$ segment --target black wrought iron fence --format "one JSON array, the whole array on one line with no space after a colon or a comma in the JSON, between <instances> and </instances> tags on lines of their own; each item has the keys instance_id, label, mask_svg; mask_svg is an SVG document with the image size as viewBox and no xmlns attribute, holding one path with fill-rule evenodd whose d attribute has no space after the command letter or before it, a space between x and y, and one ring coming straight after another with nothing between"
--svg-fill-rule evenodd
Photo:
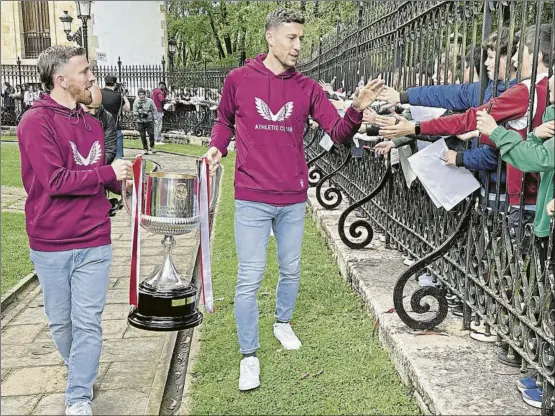
<instances>
[{"instance_id":1,"label":"black wrought iron fence","mask_svg":"<svg viewBox=\"0 0 555 416\"><path fill-rule=\"evenodd\" d=\"M393 294L396 312L411 329L434 328L444 320L449 310L461 309L463 330L482 327L481 339L498 342L504 363L538 372L538 381L543 387L542 415L552 415L554 405L553 390L555 367L555 301L553 221L549 238L536 236L531 224L524 221L531 208L525 204L523 190L520 204L510 202L501 179L506 173L506 164L499 159L497 168L475 174L484 186L449 211L436 206L418 179L409 188L402 165L385 161L375 156L373 144L367 143L362 157L356 158L349 147L335 145L329 153L318 144L322 133L315 129L305 136L306 157L310 168L309 178L320 204L328 209L335 209L343 197L350 203L339 218L338 231L344 243L355 250L365 247L381 233L388 247L402 251L409 267L398 279ZM545 75L538 73L538 56L542 56L551 76L553 72L553 50L555 46L555 31L549 30L555 20L553 1L460 1L360 1L358 16L330 35L321 36L317 45L307 50L299 69L316 80L332 83L335 90L343 88L348 97L360 82L379 77L400 92L419 85L472 83L474 78L481 80L478 96L465 104L451 103L455 112L464 111L502 93L501 82L506 85L530 78L528 85L537 85ZM511 70L512 46L522 39L526 28L536 26L530 50L533 54L531 75L523 76L523 42L516 55L519 65ZM531 88L524 106L546 99L544 78L544 90ZM437 285L420 287L411 283L426 273L439 280ZM493 39L493 61L480 51L483 39ZM524 174L521 180L521 190L535 180L533 174ZM529 111L522 120L531 131L535 113ZM438 138L418 136L423 141ZM473 64L473 56L478 57L478 65ZM495 76L493 80L488 80L488 72ZM540 101L536 108L545 108Z\"/></svg>"},{"instance_id":2,"label":"black wrought iron fence","mask_svg":"<svg viewBox=\"0 0 555 416\"><path fill-rule=\"evenodd\" d=\"M200 136L209 135L215 116L215 112L213 108L219 101L219 94L223 86L224 79L232 68L228 67L209 67L205 64L202 68L168 68L163 58L160 65L125 65L119 57L117 65L111 66L96 65L93 69L99 86L103 88L105 84L104 79L106 75L115 75L132 104L140 87L150 92L156 88L161 81L165 82L169 89L171 98L174 104L165 114L163 126L163 131L170 131L175 130ZM16 65L1 65L1 80L3 85L6 81L13 88L15 97L9 97L5 104L3 99L1 122L2 126L16 126L24 109L23 100L24 92L30 84L40 87L40 80L36 67L32 65L22 65L19 58ZM132 113L123 113L121 120L123 129L135 129L135 123Z\"/></svg>"}]
</instances>

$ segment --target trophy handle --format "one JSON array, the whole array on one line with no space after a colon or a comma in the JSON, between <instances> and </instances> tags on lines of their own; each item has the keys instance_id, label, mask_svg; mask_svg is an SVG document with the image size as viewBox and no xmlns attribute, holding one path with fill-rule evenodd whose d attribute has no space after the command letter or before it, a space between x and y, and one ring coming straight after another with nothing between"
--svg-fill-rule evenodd
<instances>
[{"instance_id":1,"label":"trophy handle","mask_svg":"<svg viewBox=\"0 0 555 416\"><path fill-rule=\"evenodd\" d=\"M124 207L128 214L131 215L131 206L129 200L127 196L127 180L122 180L121 183L121 196L123 204Z\"/></svg>"}]
</instances>

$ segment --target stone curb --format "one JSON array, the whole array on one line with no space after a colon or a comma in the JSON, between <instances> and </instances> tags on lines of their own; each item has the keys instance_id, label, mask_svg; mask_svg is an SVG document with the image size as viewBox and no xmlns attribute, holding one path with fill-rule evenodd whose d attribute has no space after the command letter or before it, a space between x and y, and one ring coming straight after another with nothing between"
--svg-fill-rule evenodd
<instances>
[{"instance_id":1,"label":"stone curb","mask_svg":"<svg viewBox=\"0 0 555 416\"><path fill-rule=\"evenodd\" d=\"M29 289L35 288L38 283L38 278L35 272L33 272L23 278L4 295L2 296L0 305L0 309L4 311L7 307L15 301L19 300L20 296L27 293Z\"/></svg>"}]
</instances>

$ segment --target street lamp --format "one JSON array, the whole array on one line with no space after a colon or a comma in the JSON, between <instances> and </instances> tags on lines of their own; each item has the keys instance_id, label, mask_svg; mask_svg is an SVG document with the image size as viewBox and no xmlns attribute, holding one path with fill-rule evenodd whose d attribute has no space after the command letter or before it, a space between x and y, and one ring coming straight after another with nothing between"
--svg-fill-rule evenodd
<instances>
[{"instance_id":1,"label":"street lamp","mask_svg":"<svg viewBox=\"0 0 555 416\"><path fill-rule=\"evenodd\" d=\"M67 36L67 40L76 42L80 46L82 46L82 31L81 26L75 33L71 34L71 27L73 19L68 13L68 11L63 11L64 14L59 18L62 22L63 26L63 29Z\"/></svg>"},{"instance_id":2,"label":"street lamp","mask_svg":"<svg viewBox=\"0 0 555 416\"><path fill-rule=\"evenodd\" d=\"M174 56L176 52L176 46L177 42L176 41L173 37L168 40L168 53L170 61L170 68L174 69L173 68L174 66Z\"/></svg>"},{"instance_id":3,"label":"street lamp","mask_svg":"<svg viewBox=\"0 0 555 416\"><path fill-rule=\"evenodd\" d=\"M71 30L71 26L73 19L66 10L60 18L63 25L63 29L66 34L69 41L75 41L80 46L84 46L88 60L88 43L87 22L90 18L91 12L91 0L83 0L79 1L76 1L77 17L82 21L82 25L74 34L70 34Z\"/></svg>"}]
</instances>

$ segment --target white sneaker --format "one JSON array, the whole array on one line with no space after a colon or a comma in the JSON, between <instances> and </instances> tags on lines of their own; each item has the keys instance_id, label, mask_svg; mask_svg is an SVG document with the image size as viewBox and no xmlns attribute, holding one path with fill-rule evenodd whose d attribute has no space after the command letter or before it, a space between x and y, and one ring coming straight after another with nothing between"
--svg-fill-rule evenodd
<instances>
[{"instance_id":1,"label":"white sneaker","mask_svg":"<svg viewBox=\"0 0 555 416\"><path fill-rule=\"evenodd\" d=\"M242 359L240 363L240 371L239 386L239 390L244 391L251 390L256 388L260 386L260 368L259 359L255 356L251 356Z\"/></svg>"},{"instance_id":2,"label":"white sneaker","mask_svg":"<svg viewBox=\"0 0 555 416\"><path fill-rule=\"evenodd\" d=\"M158 145L163 145L166 143L162 141L156 141L155 144Z\"/></svg>"},{"instance_id":3,"label":"white sneaker","mask_svg":"<svg viewBox=\"0 0 555 416\"><path fill-rule=\"evenodd\" d=\"M273 328L275 337L279 340L285 350L296 350L300 348L302 344L293 331L289 323L274 323Z\"/></svg>"},{"instance_id":4,"label":"white sneaker","mask_svg":"<svg viewBox=\"0 0 555 416\"><path fill-rule=\"evenodd\" d=\"M436 279L434 282L434 277L430 274L423 274L418 277L418 282L421 287L425 287L430 286L437 287L441 286L440 282Z\"/></svg>"},{"instance_id":5,"label":"white sneaker","mask_svg":"<svg viewBox=\"0 0 555 416\"><path fill-rule=\"evenodd\" d=\"M65 415L93 415L90 402L86 401L81 401L69 406L67 406L65 411Z\"/></svg>"}]
</instances>

